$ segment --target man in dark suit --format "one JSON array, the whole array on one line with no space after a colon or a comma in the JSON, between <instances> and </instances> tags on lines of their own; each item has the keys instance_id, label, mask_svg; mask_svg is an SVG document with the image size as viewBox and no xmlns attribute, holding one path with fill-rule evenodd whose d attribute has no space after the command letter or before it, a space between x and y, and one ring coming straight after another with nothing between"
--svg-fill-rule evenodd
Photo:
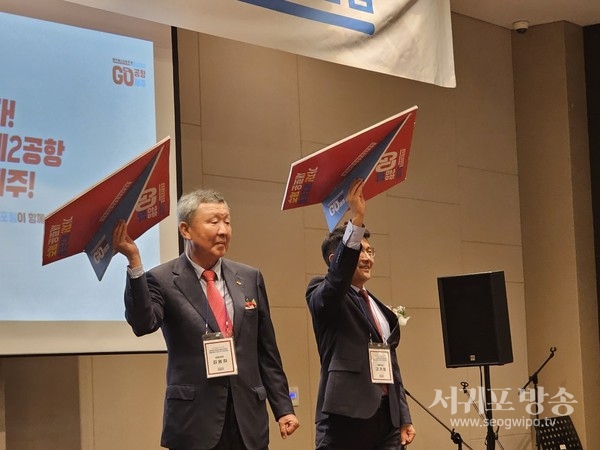
<instances>
[{"instance_id":1,"label":"man in dark suit","mask_svg":"<svg viewBox=\"0 0 600 450\"><path fill-rule=\"evenodd\" d=\"M267 399L279 425L282 438L291 435L299 425L289 395L288 385L277 346L262 272L249 266L223 258L228 249L231 236L230 210L222 195L212 190L198 190L181 197L177 207L180 234L185 242L185 252L175 259L144 273L138 248L128 235L125 222L120 222L114 229L113 248L128 258L128 274L125 295L126 318L136 335L141 336L161 329L166 342L168 358L166 391L161 446L178 450L264 450L268 448L269 437ZM216 281L202 279L211 269L216 275ZM214 306L211 291L216 286L218 300ZM224 317L220 324L217 317Z\"/></svg>"},{"instance_id":2,"label":"man in dark suit","mask_svg":"<svg viewBox=\"0 0 600 450\"><path fill-rule=\"evenodd\" d=\"M374 250L368 242L369 232L364 228L365 202L362 192L363 180L354 180L346 199L351 213L351 221L331 232L322 244L322 253L328 268L327 276L314 278L308 285L306 297L312 318L321 364L316 416L316 450L395 450L411 442L415 436L400 373L396 352L400 337L399 325L396 314L363 288L370 278L374 259Z\"/></svg>"}]
</instances>

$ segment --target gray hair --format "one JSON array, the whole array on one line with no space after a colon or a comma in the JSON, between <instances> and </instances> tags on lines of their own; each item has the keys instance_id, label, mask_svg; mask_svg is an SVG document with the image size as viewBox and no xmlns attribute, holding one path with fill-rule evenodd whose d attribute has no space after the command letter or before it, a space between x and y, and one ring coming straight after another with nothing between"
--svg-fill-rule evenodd
<instances>
[{"instance_id":1,"label":"gray hair","mask_svg":"<svg viewBox=\"0 0 600 450\"><path fill-rule=\"evenodd\" d=\"M194 191L183 195L179 200L177 204L177 214L178 222L185 222L189 224L192 223L195 214L199 205L203 203L218 203L227 205L224 197L221 193L211 189L198 189Z\"/></svg>"}]
</instances>

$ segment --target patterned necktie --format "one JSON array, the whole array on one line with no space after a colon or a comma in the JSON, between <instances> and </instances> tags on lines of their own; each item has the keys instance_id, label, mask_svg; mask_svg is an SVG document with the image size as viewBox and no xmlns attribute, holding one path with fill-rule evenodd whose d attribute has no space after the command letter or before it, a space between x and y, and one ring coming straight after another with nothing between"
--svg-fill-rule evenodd
<instances>
[{"instance_id":1,"label":"patterned necktie","mask_svg":"<svg viewBox=\"0 0 600 450\"><path fill-rule=\"evenodd\" d=\"M368 293L365 289L360 289L359 292L362 297L366 303L368 309L368 313L371 317L376 326L378 332L383 340L383 334L379 322L372 309L371 304ZM388 395L388 386L385 384L381 384L381 387L383 395Z\"/></svg>"},{"instance_id":2,"label":"patterned necktie","mask_svg":"<svg viewBox=\"0 0 600 450\"><path fill-rule=\"evenodd\" d=\"M227 324L231 325L223 297L215 285L216 273L212 270L205 270L202 274L202 278L207 282L207 296L209 304L216 319L221 332L227 336L231 335L230 330L227 329Z\"/></svg>"},{"instance_id":3,"label":"patterned necktie","mask_svg":"<svg viewBox=\"0 0 600 450\"><path fill-rule=\"evenodd\" d=\"M379 322L372 309L370 300L367 291L364 289L360 289L359 292L365 301L366 305L368 309L368 314L370 314L370 317L375 325L378 333L379 333L379 336L383 338L383 335Z\"/></svg>"}]
</instances>

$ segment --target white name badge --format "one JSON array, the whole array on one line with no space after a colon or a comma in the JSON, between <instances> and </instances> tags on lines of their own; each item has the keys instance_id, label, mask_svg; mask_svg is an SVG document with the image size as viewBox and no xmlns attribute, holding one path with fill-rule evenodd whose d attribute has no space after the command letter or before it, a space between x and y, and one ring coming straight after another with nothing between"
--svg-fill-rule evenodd
<instances>
[{"instance_id":1,"label":"white name badge","mask_svg":"<svg viewBox=\"0 0 600 450\"><path fill-rule=\"evenodd\" d=\"M205 360L207 378L235 375L238 375L238 369L233 340L233 337L223 337L223 333L210 333L203 336L203 341Z\"/></svg>"},{"instance_id":2,"label":"white name badge","mask_svg":"<svg viewBox=\"0 0 600 450\"><path fill-rule=\"evenodd\" d=\"M389 345L382 343L369 343L369 359L370 365L371 379L372 383L389 384L393 383L393 375L391 363L391 354Z\"/></svg>"}]
</instances>

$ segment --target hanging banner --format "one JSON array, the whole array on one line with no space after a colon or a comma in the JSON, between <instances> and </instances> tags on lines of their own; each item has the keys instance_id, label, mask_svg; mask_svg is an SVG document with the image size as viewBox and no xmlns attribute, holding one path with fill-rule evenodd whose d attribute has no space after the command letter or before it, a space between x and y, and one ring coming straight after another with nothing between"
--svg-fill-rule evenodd
<instances>
[{"instance_id":1,"label":"hanging banner","mask_svg":"<svg viewBox=\"0 0 600 450\"><path fill-rule=\"evenodd\" d=\"M195 31L305 56L446 87L455 87L450 5L449 0L220 0L168 0L70 0L71 2Z\"/></svg>"}]
</instances>

